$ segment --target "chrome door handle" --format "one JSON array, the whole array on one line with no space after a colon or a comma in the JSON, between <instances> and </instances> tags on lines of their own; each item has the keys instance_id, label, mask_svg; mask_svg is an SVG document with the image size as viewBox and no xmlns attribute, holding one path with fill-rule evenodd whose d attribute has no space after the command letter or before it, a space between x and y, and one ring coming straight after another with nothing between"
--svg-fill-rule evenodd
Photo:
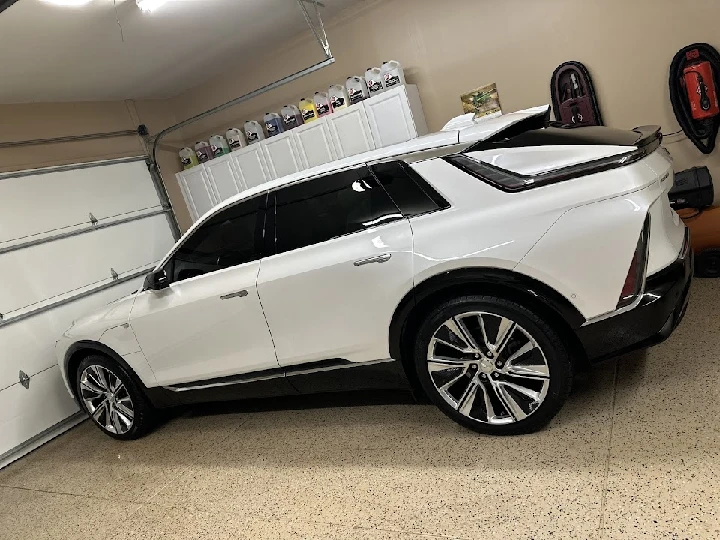
<instances>
[{"instance_id":1,"label":"chrome door handle","mask_svg":"<svg viewBox=\"0 0 720 540\"><path fill-rule=\"evenodd\" d=\"M239 297L244 297L248 295L247 289L235 292L220 296L220 299L224 300Z\"/></svg>"},{"instance_id":2,"label":"chrome door handle","mask_svg":"<svg viewBox=\"0 0 720 540\"><path fill-rule=\"evenodd\" d=\"M360 266L372 263L382 263L386 262L391 259L392 253L384 253L382 254L354 261L354 266Z\"/></svg>"}]
</instances>

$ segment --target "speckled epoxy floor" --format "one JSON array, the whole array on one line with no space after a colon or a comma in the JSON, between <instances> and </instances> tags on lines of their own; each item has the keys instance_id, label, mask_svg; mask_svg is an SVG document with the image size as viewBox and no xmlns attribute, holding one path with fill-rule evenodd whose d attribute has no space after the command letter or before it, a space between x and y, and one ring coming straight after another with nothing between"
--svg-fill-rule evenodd
<instances>
[{"instance_id":1,"label":"speckled epoxy floor","mask_svg":"<svg viewBox=\"0 0 720 540\"><path fill-rule=\"evenodd\" d=\"M547 429L531 436L508 438L480 437L457 426L431 406L410 405L403 396L376 395L371 403L353 396L338 398L331 407L315 408L313 401L291 401L283 405L295 408L258 411L239 404L195 408L169 421L148 437L131 443L120 443L103 436L86 422L0 472L0 539L67 538L192 538L309 539L522 538L720 538L720 281L696 280L687 317L669 341L655 348L601 365L580 379L567 405Z\"/></svg>"}]
</instances>

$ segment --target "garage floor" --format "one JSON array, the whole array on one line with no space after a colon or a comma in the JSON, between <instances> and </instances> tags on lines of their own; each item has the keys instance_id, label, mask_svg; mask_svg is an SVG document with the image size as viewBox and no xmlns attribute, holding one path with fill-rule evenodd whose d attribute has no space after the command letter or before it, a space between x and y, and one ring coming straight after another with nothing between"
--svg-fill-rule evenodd
<instances>
[{"instance_id":1,"label":"garage floor","mask_svg":"<svg viewBox=\"0 0 720 540\"><path fill-rule=\"evenodd\" d=\"M405 396L341 397L324 409L312 400L289 400L269 411L236 404L194 408L169 420L155 433L131 444L112 441L87 422L0 472L0 539L66 538L264 538L405 539L441 537L464 538L718 538L720 533L720 281L697 280L693 287L690 308L684 322L668 342L649 351L604 364L579 381L567 405L548 429L531 436L503 438L480 437L455 425L431 406L410 405Z\"/></svg>"}]
</instances>

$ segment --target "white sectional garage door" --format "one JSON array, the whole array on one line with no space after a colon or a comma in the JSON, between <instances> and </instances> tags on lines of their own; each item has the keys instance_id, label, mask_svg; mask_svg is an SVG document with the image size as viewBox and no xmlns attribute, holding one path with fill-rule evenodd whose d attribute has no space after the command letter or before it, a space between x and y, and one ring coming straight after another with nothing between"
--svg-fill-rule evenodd
<instances>
[{"instance_id":1,"label":"white sectional garage door","mask_svg":"<svg viewBox=\"0 0 720 540\"><path fill-rule=\"evenodd\" d=\"M127 295L140 287L145 274L150 271L172 246L175 240L168 209L163 205L143 157L0 175L0 466L51 433L79 409L64 387L54 353L54 342L74 320L88 311Z\"/></svg>"}]
</instances>

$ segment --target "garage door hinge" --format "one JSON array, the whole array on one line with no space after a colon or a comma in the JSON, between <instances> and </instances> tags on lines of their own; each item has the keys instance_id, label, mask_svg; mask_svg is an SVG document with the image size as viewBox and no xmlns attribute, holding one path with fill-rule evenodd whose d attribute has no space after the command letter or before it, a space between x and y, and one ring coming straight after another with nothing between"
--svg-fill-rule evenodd
<instances>
[{"instance_id":1,"label":"garage door hinge","mask_svg":"<svg viewBox=\"0 0 720 540\"><path fill-rule=\"evenodd\" d=\"M119 275L112 267L110 270L113 281L118 280L119 276Z\"/></svg>"},{"instance_id":2,"label":"garage door hinge","mask_svg":"<svg viewBox=\"0 0 720 540\"><path fill-rule=\"evenodd\" d=\"M97 225L98 221L96 217L91 213L89 213L89 216L92 227L93 226Z\"/></svg>"},{"instance_id":3,"label":"garage door hinge","mask_svg":"<svg viewBox=\"0 0 720 540\"><path fill-rule=\"evenodd\" d=\"M27 389L29 389L30 381L30 377L25 373L21 370L19 373L19 381L22 386Z\"/></svg>"}]
</instances>

